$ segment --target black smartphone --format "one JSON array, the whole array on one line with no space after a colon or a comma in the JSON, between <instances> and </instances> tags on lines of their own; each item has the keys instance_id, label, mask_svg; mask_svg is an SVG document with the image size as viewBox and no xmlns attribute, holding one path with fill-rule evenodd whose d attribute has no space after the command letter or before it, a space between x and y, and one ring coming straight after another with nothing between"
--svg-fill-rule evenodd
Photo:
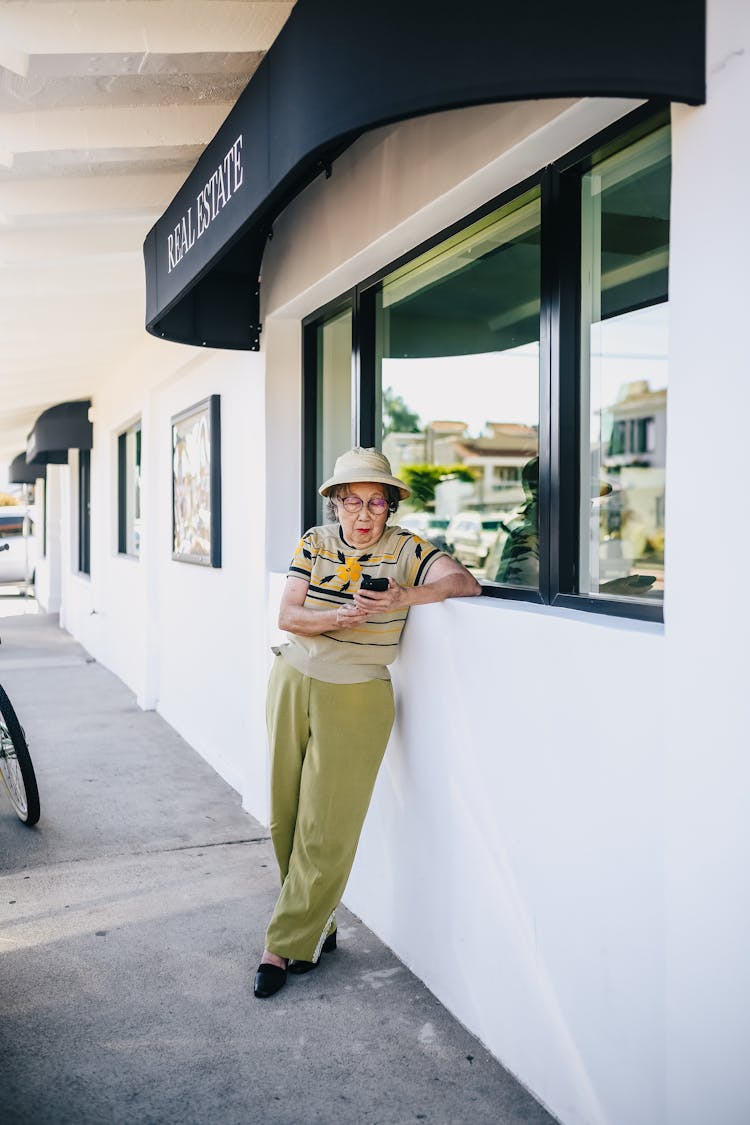
<instances>
[{"instance_id":1,"label":"black smartphone","mask_svg":"<svg viewBox=\"0 0 750 1125\"><path fill-rule=\"evenodd\" d=\"M360 589L382 592L388 589L388 579L384 577L380 578L373 578L367 572L363 573L360 585Z\"/></svg>"}]
</instances>

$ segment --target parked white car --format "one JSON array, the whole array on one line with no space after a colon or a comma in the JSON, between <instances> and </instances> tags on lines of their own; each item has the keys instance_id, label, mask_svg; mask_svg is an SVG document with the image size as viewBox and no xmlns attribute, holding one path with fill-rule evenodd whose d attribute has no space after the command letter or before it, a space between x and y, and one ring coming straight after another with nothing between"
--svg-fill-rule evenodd
<instances>
[{"instance_id":1,"label":"parked white car","mask_svg":"<svg viewBox=\"0 0 750 1125\"><path fill-rule=\"evenodd\" d=\"M24 583L27 578L32 582L39 553L39 541L36 532L36 524L32 514L22 505L0 507L0 548L7 544L9 549L0 551L0 583Z\"/></svg>"},{"instance_id":2,"label":"parked white car","mask_svg":"<svg viewBox=\"0 0 750 1125\"><path fill-rule=\"evenodd\" d=\"M496 542L499 533L508 534L505 522L511 513L500 512L482 513L472 510L466 510L455 515L450 522L445 533L446 548L465 566L480 569L485 566L490 549Z\"/></svg>"},{"instance_id":3,"label":"parked white car","mask_svg":"<svg viewBox=\"0 0 750 1125\"><path fill-rule=\"evenodd\" d=\"M401 518L397 517L397 521L400 526L409 530L432 543L436 547L442 550L445 546L445 533L450 520L435 517L432 513L421 512L407 514Z\"/></svg>"}]
</instances>

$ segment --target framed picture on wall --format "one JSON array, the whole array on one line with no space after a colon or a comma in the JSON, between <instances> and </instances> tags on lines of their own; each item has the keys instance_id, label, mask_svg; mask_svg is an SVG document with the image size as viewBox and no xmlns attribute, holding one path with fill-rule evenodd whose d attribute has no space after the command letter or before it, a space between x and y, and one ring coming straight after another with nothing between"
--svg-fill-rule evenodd
<instances>
[{"instance_id":1,"label":"framed picture on wall","mask_svg":"<svg viewBox=\"0 0 750 1125\"><path fill-rule=\"evenodd\" d=\"M172 417L172 558L179 561L214 567L221 567L221 457L220 434L220 395L213 395Z\"/></svg>"}]
</instances>

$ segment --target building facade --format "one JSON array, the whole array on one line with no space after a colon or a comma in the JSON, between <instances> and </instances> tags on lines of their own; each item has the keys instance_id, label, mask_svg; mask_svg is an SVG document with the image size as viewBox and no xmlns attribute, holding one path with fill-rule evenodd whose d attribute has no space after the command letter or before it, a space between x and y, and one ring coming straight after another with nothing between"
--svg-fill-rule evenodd
<instances>
[{"instance_id":1,"label":"building facade","mask_svg":"<svg viewBox=\"0 0 750 1125\"><path fill-rule=\"evenodd\" d=\"M216 180L204 175L194 209L172 223L149 314L152 333L91 396L92 449L71 447L67 464L45 464L46 556L37 563L37 595L73 635L132 688L142 708L155 708L237 789L250 813L268 822L265 685L286 567L301 530L317 518L315 486L342 448L384 440L383 396L398 396L416 419L414 433L391 430L409 464L469 470L453 504L500 520L496 557L525 519L527 569L483 572L484 596L414 610L394 670L398 715L345 901L564 1125L741 1124L750 1116L746 1071L749 916L745 872L750 834L743 603L739 597L749 537L741 506L744 415L750 408L744 340L745 185L750 151L736 124L750 98L750 10L729 0L708 0L705 104L620 91L539 94L404 115L348 139L329 167L274 202L271 240L264 229L257 317L233 308L248 279L232 259L215 294L185 313L177 276L253 172L229 121ZM218 348L211 329L243 318L260 336ZM438 516L434 491L410 513ZM196 270L197 285L212 275L209 261ZM722 547L706 567L707 543Z\"/></svg>"}]
</instances>

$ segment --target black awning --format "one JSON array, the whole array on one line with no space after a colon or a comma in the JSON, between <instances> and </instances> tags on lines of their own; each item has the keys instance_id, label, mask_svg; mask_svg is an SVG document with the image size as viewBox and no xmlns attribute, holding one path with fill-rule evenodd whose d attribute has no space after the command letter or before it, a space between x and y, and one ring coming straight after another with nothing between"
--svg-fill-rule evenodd
<instances>
[{"instance_id":1,"label":"black awning","mask_svg":"<svg viewBox=\"0 0 750 1125\"><path fill-rule=\"evenodd\" d=\"M26 459L26 453L22 452L15 457L11 463L8 470L8 475L9 483L14 484L34 484L37 479L46 479L46 465L33 465L28 463Z\"/></svg>"},{"instance_id":2,"label":"black awning","mask_svg":"<svg viewBox=\"0 0 750 1125\"><path fill-rule=\"evenodd\" d=\"M189 344L257 350L259 338L259 273L264 247L274 219L288 203L364 131L408 117L483 103L543 97L596 96L629 97L700 104L705 101L705 0L630 0L626 6L599 0L513 0L475 0L470 5L435 4L433 0L299 0L282 31L188 179L145 240L146 328L154 335Z\"/></svg>"},{"instance_id":3,"label":"black awning","mask_svg":"<svg viewBox=\"0 0 750 1125\"><path fill-rule=\"evenodd\" d=\"M66 464L68 460L68 450L72 448L91 450L93 442L93 427L87 416L91 405L90 399L58 404L43 412L37 419L27 441L26 461L30 465Z\"/></svg>"}]
</instances>

